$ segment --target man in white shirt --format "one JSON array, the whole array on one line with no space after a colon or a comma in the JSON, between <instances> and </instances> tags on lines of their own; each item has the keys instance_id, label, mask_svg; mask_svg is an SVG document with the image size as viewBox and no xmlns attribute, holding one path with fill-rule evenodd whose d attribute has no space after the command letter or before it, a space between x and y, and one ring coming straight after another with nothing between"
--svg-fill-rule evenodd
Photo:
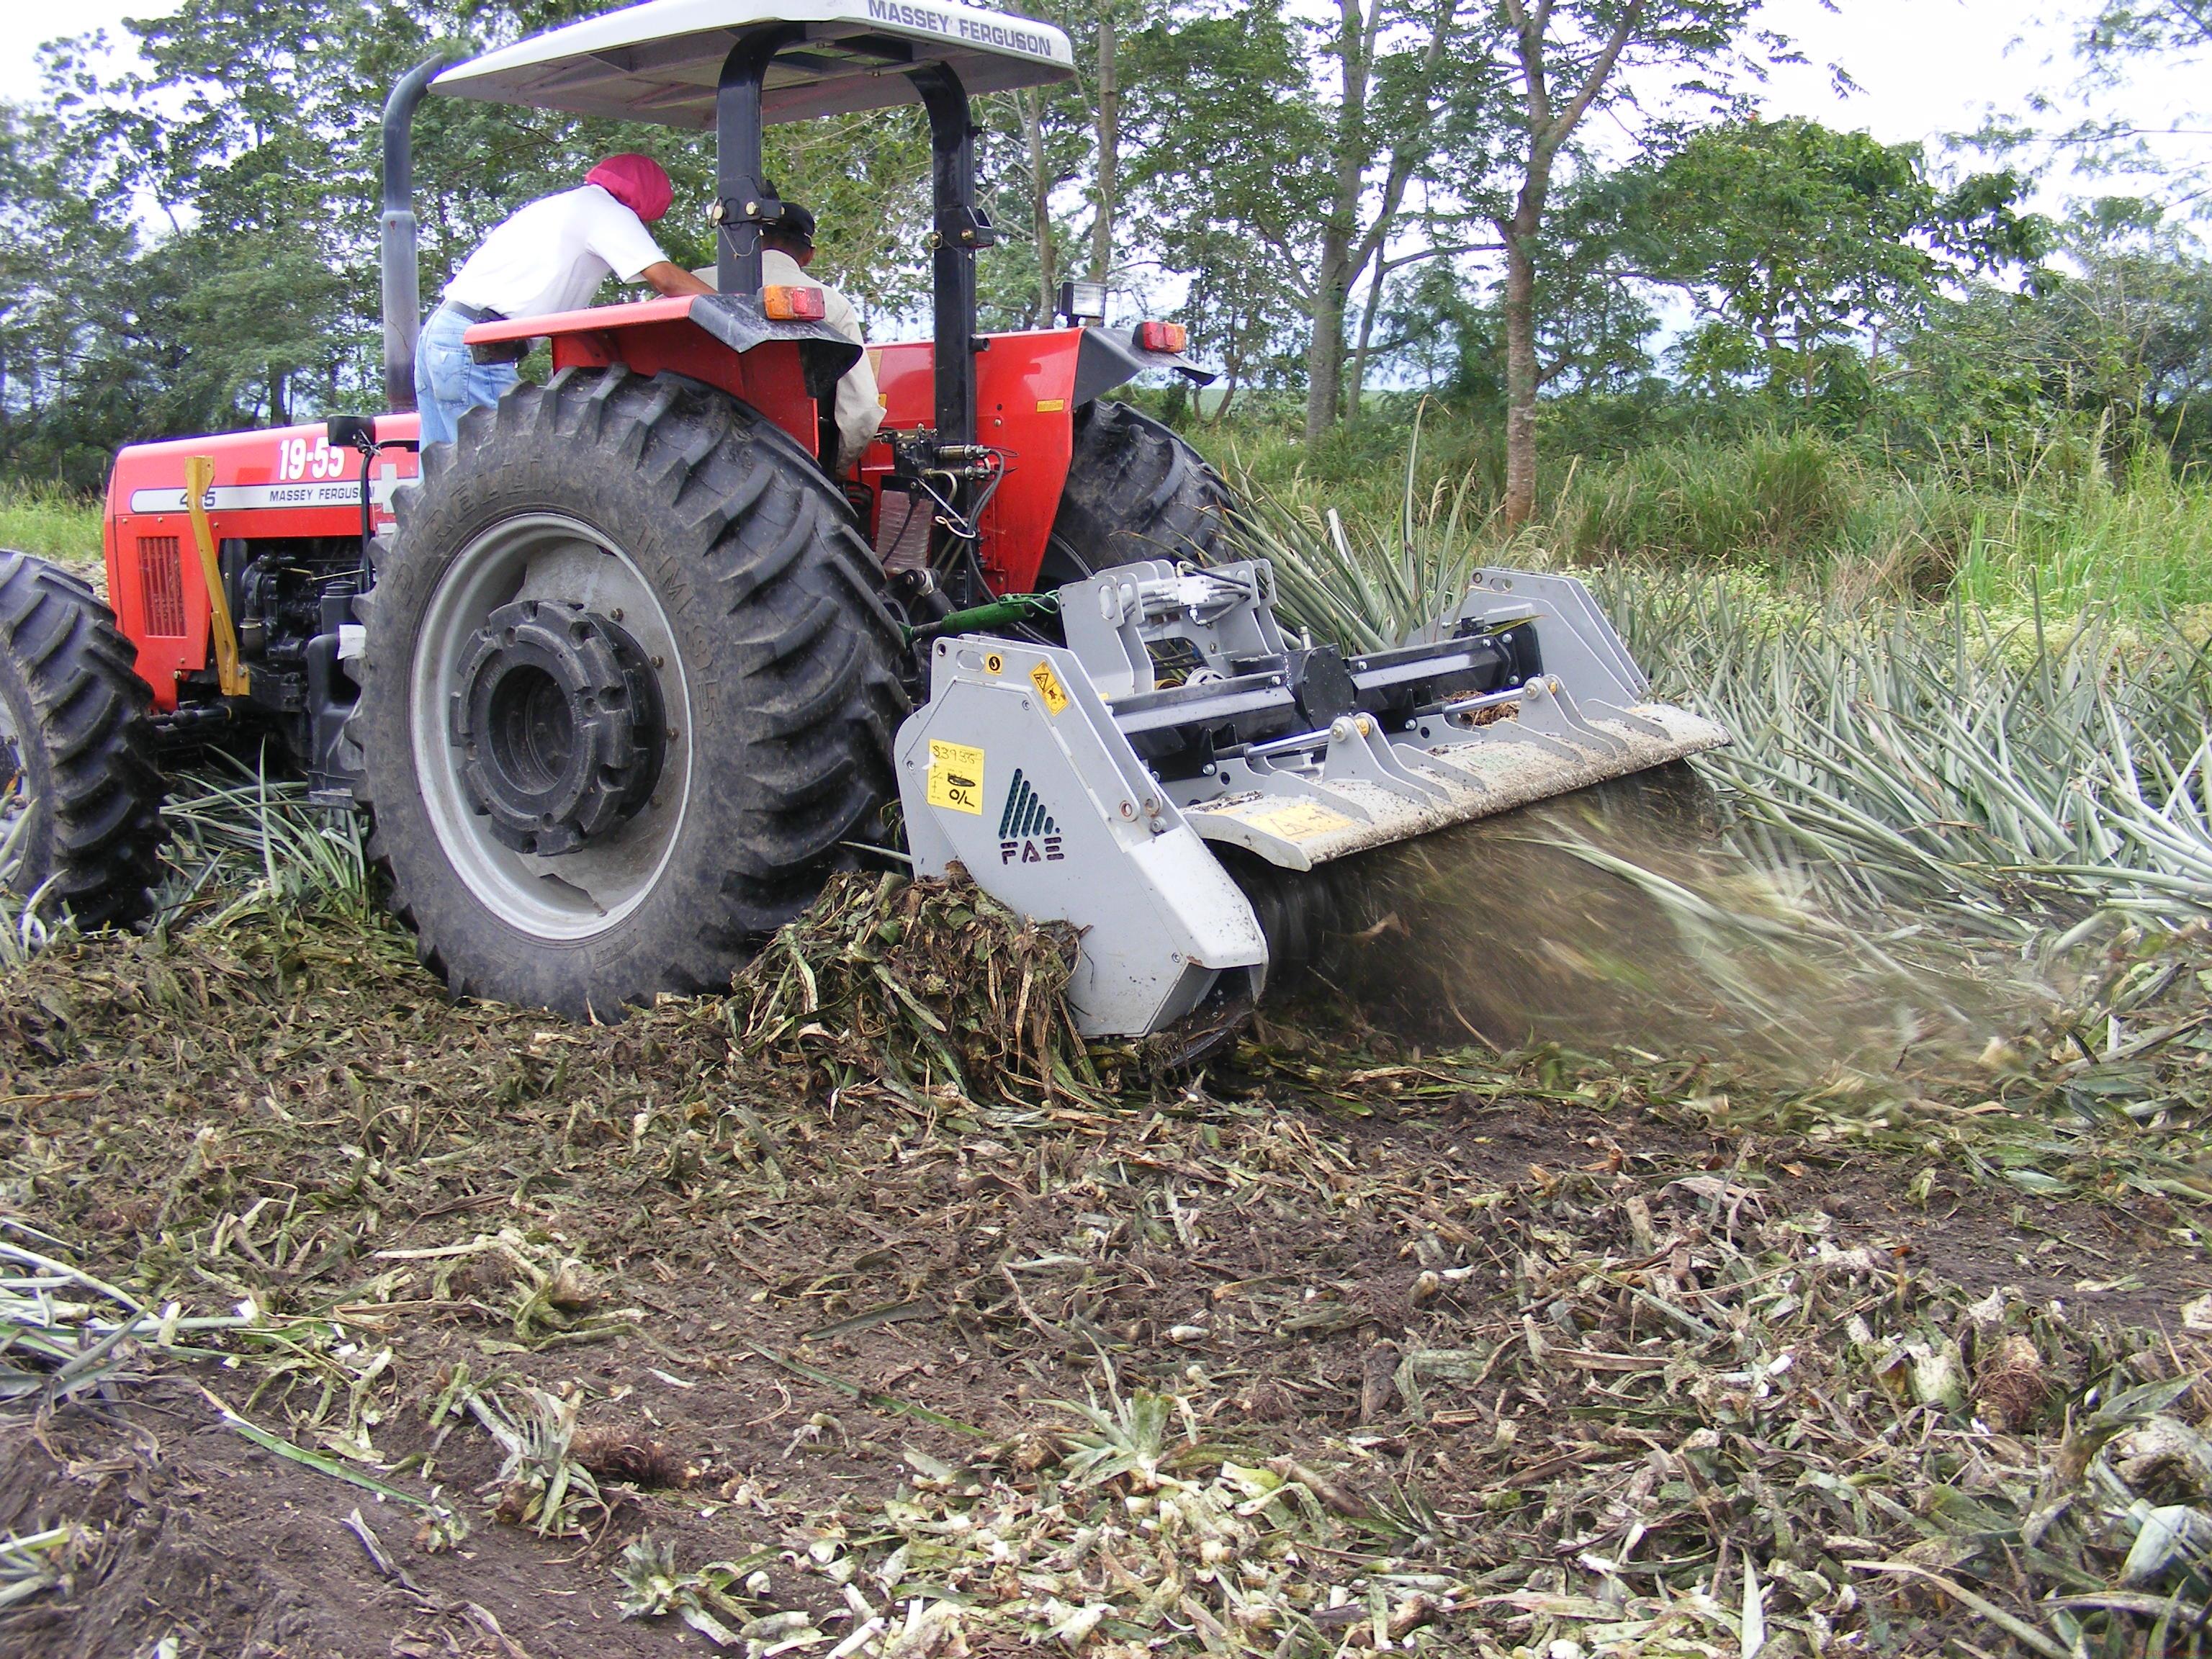
<instances>
[{"instance_id":1,"label":"man in white shirt","mask_svg":"<svg viewBox=\"0 0 2212 1659\"><path fill-rule=\"evenodd\" d=\"M814 257L815 216L805 207L786 201L778 217L761 229L763 286L801 286L819 289L824 295L825 324L848 340L864 348L860 356L838 383L832 409L839 441L834 471L842 474L856 466L883 421L884 412L857 312L841 293L804 273ZM711 281L714 270L707 267L696 274Z\"/></svg>"},{"instance_id":2,"label":"man in white shirt","mask_svg":"<svg viewBox=\"0 0 2212 1659\"><path fill-rule=\"evenodd\" d=\"M586 307L610 273L626 282L645 281L664 296L711 294L714 289L670 261L645 226L665 215L673 192L665 172L648 155L624 154L608 157L592 170L583 185L526 204L493 230L454 276L417 337L416 380L422 443L453 442L459 417L467 408L492 405L517 380L521 343L507 362L476 362L462 336L477 323L556 314Z\"/></svg>"}]
</instances>

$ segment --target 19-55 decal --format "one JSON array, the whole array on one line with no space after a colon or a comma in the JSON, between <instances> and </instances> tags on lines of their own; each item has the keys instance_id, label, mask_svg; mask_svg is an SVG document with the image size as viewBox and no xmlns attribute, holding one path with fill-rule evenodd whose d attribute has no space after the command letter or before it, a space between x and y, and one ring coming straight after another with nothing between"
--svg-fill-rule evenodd
<instances>
[{"instance_id":1,"label":"19-55 decal","mask_svg":"<svg viewBox=\"0 0 2212 1659\"><path fill-rule=\"evenodd\" d=\"M356 457L350 450L332 447L324 434L306 435L278 436L274 447L274 483L214 485L201 503L206 511L357 506L360 499L359 475L349 480L343 476ZM187 509L184 489L178 487L137 489L131 495L129 510L134 514L182 513ZM378 507L387 507L398 478L384 477L372 481L371 500Z\"/></svg>"}]
</instances>

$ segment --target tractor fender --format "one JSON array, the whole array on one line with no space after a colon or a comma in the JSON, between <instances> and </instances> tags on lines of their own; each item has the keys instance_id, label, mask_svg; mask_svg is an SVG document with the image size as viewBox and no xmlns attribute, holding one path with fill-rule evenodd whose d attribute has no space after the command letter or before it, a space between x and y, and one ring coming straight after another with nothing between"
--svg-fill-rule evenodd
<instances>
[{"instance_id":1,"label":"tractor fender","mask_svg":"<svg viewBox=\"0 0 2212 1659\"><path fill-rule=\"evenodd\" d=\"M740 355L774 341L805 342L818 349L840 377L860 357L862 349L823 321L770 319L755 295L729 294L659 299L542 316L482 322L467 328L464 338L471 348L526 340L601 333L685 319Z\"/></svg>"},{"instance_id":2,"label":"tractor fender","mask_svg":"<svg viewBox=\"0 0 2212 1659\"><path fill-rule=\"evenodd\" d=\"M1172 369L1201 387L1218 377L1180 354L1150 351L1138 345L1128 332L1094 325L1084 328L1079 347L1072 404L1078 408L1152 369Z\"/></svg>"},{"instance_id":3,"label":"tractor fender","mask_svg":"<svg viewBox=\"0 0 2212 1659\"><path fill-rule=\"evenodd\" d=\"M757 299L747 294L693 297L689 320L741 355L775 340L799 341L799 353L811 390L818 399L830 396L836 383L862 356L863 348L821 321L783 321L767 318Z\"/></svg>"},{"instance_id":4,"label":"tractor fender","mask_svg":"<svg viewBox=\"0 0 2212 1659\"><path fill-rule=\"evenodd\" d=\"M817 405L828 402L838 380L860 357L861 348L821 321L778 321L766 316L756 295L726 295L669 297L544 316L480 323L467 328L463 338L472 348L547 338L556 369L595 370L621 365L646 378L672 373L713 386L754 408L814 455L819 449Z\"/></svg>"}]
</instances>

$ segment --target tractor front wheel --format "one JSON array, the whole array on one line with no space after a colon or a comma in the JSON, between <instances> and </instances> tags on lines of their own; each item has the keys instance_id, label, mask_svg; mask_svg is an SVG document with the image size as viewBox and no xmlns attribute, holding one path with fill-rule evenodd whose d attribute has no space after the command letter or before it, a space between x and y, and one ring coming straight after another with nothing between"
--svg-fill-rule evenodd
<instances>
[{"instance_id":1,"label":"tractor front wheel","mask_svg":"<svg viewBox=\"0 0 2212 1659\"><path fill-rule=\"evenodd\" d=\"M151 693L136 672L136 653L107 608L83 581L40 559L21 552L0 551L0 886L49 915L66 909L82 927L129 923L148 914L164 833L160 810L164 786L154 758L148 720Z\"/></svg>"},{"instance_id":2,"label":"tractor front wheel","mask_svg":"<svg viewBox=\"0 0 2212 1659\"><path fill-rule=\"evenodd\" d=\"M878 598L880 574L821 470L769 422L697 382L613 371L568 373L464 416L455 444L427 449L421 486L398 496L399 529L369 600L361 733L374 854L391 878L392 905L417 932L419 953L458 993L607 1018L659 993L722 988L763 936L803 909L891 794L890 738L907 707L896 671L902 636Z\"/></svg>"},{"instance_id":3,"label":"tractor front wheel","mask_svg":"<svg viewBox=\"0 0 2212 1659\"><path fill-rule=\"evenodd\" d=\"M1233 498L1224 479L1198 453L1168 427L1124 404L1099 398L1075 411L1072 464L1036 586L1041 592L1080 580L1106 568L1139 561L1168 560L1207 564L1234 558Z\"/></svg>"}]
</instances>

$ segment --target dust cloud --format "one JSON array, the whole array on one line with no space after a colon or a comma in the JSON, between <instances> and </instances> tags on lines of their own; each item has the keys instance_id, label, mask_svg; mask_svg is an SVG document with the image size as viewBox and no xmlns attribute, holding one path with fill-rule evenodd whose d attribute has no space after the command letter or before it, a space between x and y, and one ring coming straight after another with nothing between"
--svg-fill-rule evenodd
<instances>
[{"instance_id":1,"label":"dust cloud","mask_svg":"<svg viewBox=\"0 0 2212 1659\"><path fill-rule=\"evenodd\" d=\"M1851 1077L1924 1078L1971 1066L1996 1033L2021 1031L2055 1005L2058 994L2012 956L1967 946L1909 921L1848 917L1824 904L1813 884L1759 864L1734 843L1722 805L1691 769L1680 766L1647 774L1382 850L1326 870L1327 897L1303 896L1304 937L1285 954L1307 959L1271 996L1270 1021L1327 1030L1332 1021L1425 1046L1519 1049L1547 1043L1589 1056L1712 1060L1805 1085Z\"/></svg>"}]
</instances>

